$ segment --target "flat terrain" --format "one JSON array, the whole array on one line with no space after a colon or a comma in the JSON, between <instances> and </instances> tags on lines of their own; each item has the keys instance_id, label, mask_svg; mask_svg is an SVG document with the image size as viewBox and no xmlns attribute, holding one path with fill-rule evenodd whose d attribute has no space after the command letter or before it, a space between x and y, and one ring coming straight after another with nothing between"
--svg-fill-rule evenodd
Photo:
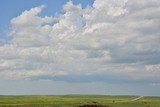
<instances>
[{"instance_id":1,"label":"flat terrain","mask_svg":"<svg viewBox=\"0 0 160 107\"><path fill-rule=\"evenodd\" d=\"M48 95L46 96L0 96L0 107L160 107L160 97L152 97L134 96L111 96L93 95Z\"/></svg>"}]
</instances>

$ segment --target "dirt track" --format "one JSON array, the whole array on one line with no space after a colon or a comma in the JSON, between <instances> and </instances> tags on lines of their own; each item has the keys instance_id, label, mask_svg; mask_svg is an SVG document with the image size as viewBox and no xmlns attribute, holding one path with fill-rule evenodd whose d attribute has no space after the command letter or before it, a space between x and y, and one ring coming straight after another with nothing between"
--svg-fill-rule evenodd
<instances>
[{"instance_id":1,"label":"dirt track","mask_svg":"<svg viewBox=\"0 0 160 107\"><path fill-rule=\"evenodd\" d=\"M140 96L131 100L127 100L115 101L116 102L132 102L137 101L144 97L145 96Z\"/></svg>"}]
</instances>

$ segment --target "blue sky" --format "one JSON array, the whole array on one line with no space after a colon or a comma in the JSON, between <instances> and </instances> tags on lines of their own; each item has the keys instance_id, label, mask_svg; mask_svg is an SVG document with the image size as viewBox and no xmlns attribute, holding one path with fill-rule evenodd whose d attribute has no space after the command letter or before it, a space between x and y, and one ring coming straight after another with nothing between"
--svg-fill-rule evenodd
<instances>
[{"instance_id":1,"label":"blue sky","mask_svg":"<svg viewBox=\"0 0 160 107\"><path fill-rule=\"evenodd\" d=\"M139 1L129 0L120 0L116 1L110 0L75 0L71 1L65 0L16 0L12 1L6 0L2 0L0 3L0 70L0 94L4 95L37 94L98 94L121 95L133 95L160 96L160 44L160 33L159 29L160 25L160 18L159 11L160 1L156 0L143 0Z\"/></svg>"}]
</instances>

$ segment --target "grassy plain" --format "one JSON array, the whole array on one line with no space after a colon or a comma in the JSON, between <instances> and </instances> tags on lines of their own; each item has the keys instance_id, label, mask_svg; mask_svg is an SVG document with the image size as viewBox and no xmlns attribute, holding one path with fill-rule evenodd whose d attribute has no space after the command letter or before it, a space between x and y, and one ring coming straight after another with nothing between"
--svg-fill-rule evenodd
<instances>
[{"instance_id":1,"label":"grassy plain","mask_svg":"<svg viewBox=\"0 0 160 107\"><path fill-rule=\"evenodd\" d=\"M0 96L0 107L78 107L81 105L86 105L95 104L106 105L110 107L160 107L160 97L144 97L136 101L129 101L133 99L138 97L136 96L113 96L95 95L45 95L42 96Z\"/></svg>"}]
</instances>

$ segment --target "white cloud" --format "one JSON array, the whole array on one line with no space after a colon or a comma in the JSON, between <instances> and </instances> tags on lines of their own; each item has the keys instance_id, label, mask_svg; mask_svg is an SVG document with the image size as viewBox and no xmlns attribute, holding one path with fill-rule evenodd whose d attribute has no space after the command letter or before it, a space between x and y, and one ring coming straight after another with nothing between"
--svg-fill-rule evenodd
<instances>
[{"instance_id":1,"label":"white cloud","mask_svg":"<svg viewBox=\"0 0 160 107\"><path fill-rule=\"evenodd\" d=\"M155 75L159 77L160 72L156 65L159 65L160 61L160 34L159 30L160 24L160 15L158 14L160 11L160 2L157 0L143 0L139 1L129 0L120 0L116 1L110 0L95 0L93 6L82 8L81 5L74 5L71 1L64 5L64 13L57 16L48 16L42 17L38 14L43 10L44 5L24 11L21 15L16 17L11 20L11 26L12 28L9 33L12 38L11 42L0 47L0 58L1 74L6 77L25 78L44 76L52 76L75 75L79 74L83 75L90 74L97 74L105 75L107 74L129 76L134 79L135 77L140 79L153 78ZM155 73L150 70L149 69L151 65Z\"/></svg>"}]
</instances>

